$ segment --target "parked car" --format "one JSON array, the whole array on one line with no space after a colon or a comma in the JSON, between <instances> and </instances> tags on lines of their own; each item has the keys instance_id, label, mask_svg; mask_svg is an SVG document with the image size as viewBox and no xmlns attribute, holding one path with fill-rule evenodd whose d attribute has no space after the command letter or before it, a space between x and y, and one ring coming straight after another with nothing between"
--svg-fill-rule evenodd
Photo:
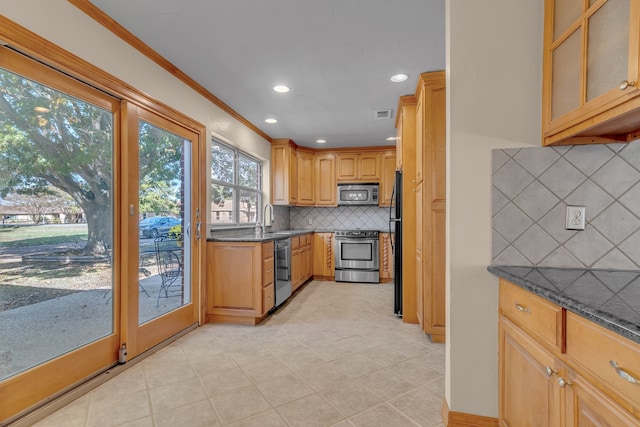
<instances>
[{"instance_id":1,"label":"parked car","mask_svg":"<svg viewBox=\"0 0 640 427\"><path fill-rule=\"evenodd\" d=\"M172 217L162 216L157 216L155 217L147 218L140 221L139 226L139 238L156 238L160 236L167 236L171 228L181 224L181 220Z\"/></svg>"}]
</instances>

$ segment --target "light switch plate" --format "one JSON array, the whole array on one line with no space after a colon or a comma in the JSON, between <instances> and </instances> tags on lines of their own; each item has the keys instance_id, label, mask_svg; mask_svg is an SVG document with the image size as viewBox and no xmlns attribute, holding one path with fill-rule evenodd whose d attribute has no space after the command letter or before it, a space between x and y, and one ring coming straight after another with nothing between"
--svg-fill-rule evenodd
<instances>
[{"instance_id":1,"label":"light switch plate","mask_svg":"<svg viewBox=\"0 0 640 427\"><path fill-rule=\"evenodd\" d=\"M586 213L585 214L586 209L585 206L567 206L566 211L566 221L565 228L569 230L584 230L586 221L585 217Z\"/></svg>"}]
</instances>

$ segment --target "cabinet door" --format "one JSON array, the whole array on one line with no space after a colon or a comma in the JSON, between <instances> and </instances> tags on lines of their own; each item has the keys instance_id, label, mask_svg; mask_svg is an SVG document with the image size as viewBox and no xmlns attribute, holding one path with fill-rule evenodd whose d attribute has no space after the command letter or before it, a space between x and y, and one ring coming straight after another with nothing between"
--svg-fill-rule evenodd
<instances>
[{"instance_id":1,"label":"cabinet door","mask_svg":"<svg viewBox=\"0 0 640 427\"><path fill-rule=\"evenodd\" d=\"M546 146L583 131L594 142L600 141L594 136L629 132L630 123L610 124L601 131L586 131L590 128L628 112L625 108L615 111L618 107L640 94L638 87L639 66L640 8L635 1L623 0L584 1L566 0L547 0L545 11L545 47L543 87L543 121ZM589 122L585 120L608 111L607 115ZM634 84L624 87L620 86L625 80Z\"/></svg>"},{"instance_id":2,"label":"cabinet door","mask_svg":"<svg viewBox=\"0 0 640 427\"><path fill-rule=\"evenodd\" d=\"M335 155L330 153L324 154L315 154L315 161L316 182L315 203L316 206L337 206L337 202L336 195L337 191L336 174L336 164Z\"/></svg>"},{"instance_id":3,"label":"cabinet door","mask_svg":"<svg viewBox=\"0 0 640 427\"><path fill-rule=\"evenodd\" d=\"M290 204L297 204L298 198L298 165L297 152L293 149L291 149L290 158Z\"/></svg>"},{"instance_id":4,"label":"cabinet door","mask_svg":"<svg viewBox=\"0 0 640 427\"><path fill-rule=\"evenodd\" d=\"M292 281L292 288L293 290L297 289L300 285L301 279L301 271L302 267L301 258L301 252L299 248L292 250L292 269L291 273Z\"/></svg>"},{"instance_id":5,"label":"cabinet door","mask_svg":"<svg viewBox=\"0 0 640 427\"><path fill-rule=\"evenodd\" d=\"M306 206L311 206L315 204L315 161L314 154L308 152L300 151L298 154L298 170L297 205Z\"/></svg>"},{"instance_id":6,"label":"cabinet door","mask_svg":"<svg viewBox=\"0 0 640 427\"><path fill-rule=\"evenodd\" d=\"M317 276L328 277L334 276L333 242L333 233L314 233L313 240L313 274Z\"/></svg>"},{"instance_id":7,"label":"cabinet door","mask_svg":"<svg viewBox=\"0 0 640 427\"><path fill-rule=\"evenodd\" d=\"M562 375L564 370L552 354L508 320L500 315L499 326L499 417L501 425L510 426L545 426L556 427L561 425L561 407L563 391L557 383L558 372Z\"/></svg>"},{"instance_id":8,"label":"cabinet door","mask_svg":"<svg viewBox=\"0 0 640 427\"><path fill-rule=\"evenodd\" d=\"M393 264L394 260L391 248L391 233L380 233L380 279L389 279L393 278Z\"/></svg>"},{"instance_id":9,"label":"cabinet door","mask_svg":"<svg viewBox=\"0 0 640 427\"><path fill-rule=\"evenodd\" d=\"M207 314L216 314L260 317L262 313L262 293L263 285L262 276L263 264L261 244L241 242L211 242L207 247L210 264L207 270Z\"/></svg>"},{"instance_id":10,"label":"cabinet door","mask_svg":"<svg viewBox=\"0 0 640 427\"><path fill-rule=\"evenodd\" d=\"M605 395L595 387L583 378L574 372L570 372L568 379L570 385L566 387L566 412L565 426L570 427L586 427L591 426L596 427L615 427L619 426L634 427L640 426L640 421L615 402Z\"/></svg>"},{"instance_id":11,"label":"cabinet door","mask_svg":"<svg viewBox=\"0 0 640 427\"><path fill-rule=\"evenodd\" d=\"M338 181L356 181L358 178L358 158L357 154L342 154L336 154L336 172Z\"/></svg>"},{"instance_id":12,"label":"cabinet door","mask_svg":"<svg viewBox=\"0 0 640 427\"><path fill-rule=\"evenodd\" d=\"M423 186L420 182L415 189L416 207L416 285L416 307L419 326L424 330L426 330L424 311L425 305L430 303L430 301L425 301L424 264L423 253L423 245L424 241L423 232L423 200L422 202L423 192L422 190Z\"/></svg>"},{"instance_id":13,"label":"cabinet door","mask_svg":"<svg viewBox=\"0 0 640 427\"><path fill-rule=\"evenodd\" d=\"M297 171L298 169L296 152L290 144L286 141L272 144L271 153L271 203L275 205L291 205L297 203Z\"/></svg>"},{"instance_id":14,"label":"cabinet door","mask_svg":"<svg viewBox=\"0 0 640 427\"><path fill-rule=\"evenodd\" d=\"M378 182L380 178L379 153L368 153L366 154L360 154L358 157L358 164L357 179L361 181Z\"/></svg>"},{"instance_id":15,"label":"cabinet door","mask_svg":"<svg viewBox=\"0 0 640 427\"><path fill-rule=\"evenodd\" d=\"M418 184L422 182L423 178L423 171L424 157L423 153L424 149L424 126L425 102L424 98L425 96L423 84L421 84L417 98L415 122L416 134L416 149L415 172L415 183Z\"/></svg>"},{"instance_id":16,"label":"cabinet door","mask_svg":"<svg viewBox=\"0 0 640 427\"><path fill-rule=\"evenodd\" d=\"M379 191L379 206L390 206L392 201L392 194L395 181L396 159L396 155L394 151L381 153L381 173Z\"/></svg>"}]
</instances>

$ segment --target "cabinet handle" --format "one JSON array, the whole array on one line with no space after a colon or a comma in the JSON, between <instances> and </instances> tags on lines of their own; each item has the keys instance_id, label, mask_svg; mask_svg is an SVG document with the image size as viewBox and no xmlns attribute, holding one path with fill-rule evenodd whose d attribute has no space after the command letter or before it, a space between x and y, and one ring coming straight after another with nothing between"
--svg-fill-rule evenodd
<instances>
[{"instance_id":1,"label":"cabinet handle","mask_svg":"<svg viewBox=\"0 0 640 427\"><path fill-rule=\"evenodd\" d=\"M622 378L626 380L631 383L636 384L640 383L640 381L638 380L630 374L628 373L618 366L617 362L613 360L612 359L609 363L615 370L618 375Z\"/></svg>"},{"instance_id":2,"label":"cabinet handle","mask_svg":"<svg viewBox=\"0 0 640 427\"><path fill-rule=\"evenodd\" d=\"M550 367L548 365L545 370L546 370L547 375L550 377L554 374L558 373Z\"/></svg>"},{"instance_id":3,"label":"cabinet handle","mask_svg":"<svg viewBox=\"0 0 640 427\"><path fill-rule=\"evenodd\" d=\"M561 377L558 378L558 383L560 387L560 388L564 388L566 386L570 386L573 384L565 380Z\"/></svg>"},{"instance_id":4,"label":"cabinet handle","mask_svg":"<svg viewBox=\"0 0 640 427\"><path fill-rule=\"evenodd\" d=\"M515 307L519 310L528 313L526 314L531 314L531 310L527 307L521 305L517 303L515 303Z\"/></svg>"},{"instance_id":5,"label":"cabinet handle","mask_svg":"<svg viewBox=\"0 0 640 427\"><path fill-rule=\"evenodd\" d=\"M629 87L631 87L635 86L635 82L630 82L627 80L625 80L621 82L619 86L619 89L624 91L625 90Z\"/></svg>"},{"instance_id":6,"label":"cabinet handle","mask_svg":"<svg viewBox=\"0 0 640 427\"><path fill-rule=\"evenodd\" d=\"M266 271L269 273L273 272L273 269L270 269Z\"/></svg>"}]
</instances>

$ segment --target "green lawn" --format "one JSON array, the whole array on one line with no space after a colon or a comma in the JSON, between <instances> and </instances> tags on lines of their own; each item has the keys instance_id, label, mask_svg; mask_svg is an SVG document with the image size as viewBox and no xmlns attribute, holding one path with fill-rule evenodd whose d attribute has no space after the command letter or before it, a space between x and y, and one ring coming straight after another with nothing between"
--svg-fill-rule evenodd
<instances>
[{"instance_id":1,"label":"green lawn","mask_svg":"<svg viewBox=\"0 0 640 427\"><path fill-rule=\"evenodd\" d=\"M0 228L0 247L34 246L39 245L67 243L75 242L82 243L86 242L87 238L87 224L51 224L49 225L42 225L11 227Z\"/></svg>"}]
</instances>

